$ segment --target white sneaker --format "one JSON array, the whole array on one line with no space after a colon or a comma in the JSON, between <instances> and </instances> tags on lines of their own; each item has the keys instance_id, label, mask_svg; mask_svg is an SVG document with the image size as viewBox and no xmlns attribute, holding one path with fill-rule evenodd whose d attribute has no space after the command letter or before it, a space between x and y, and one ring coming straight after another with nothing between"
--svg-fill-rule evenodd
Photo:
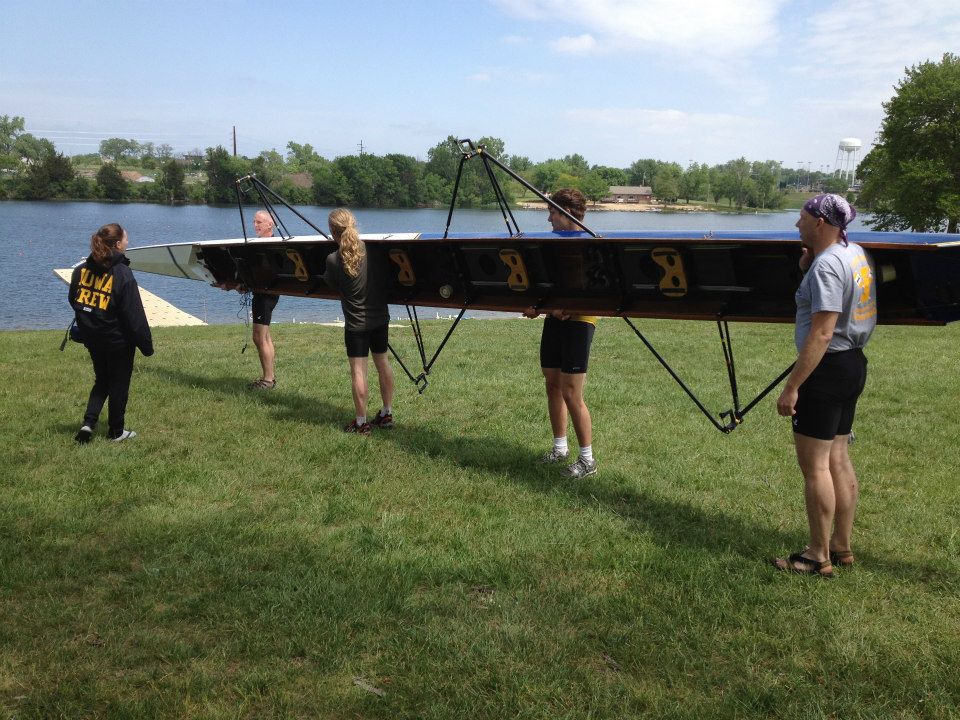
<instances>
[{"instance_id":1,"label":"white sneaker","mask_svg":"<svg viewBox=\"0 0 960 720\"><path fill-rule=\"evenodd\" d=\"M575 462L564 469L564 473L574 479L579 479L597 473L597 464L596 460L588 462L582 458L578 458Z\"/></svg>"},{"instance_id":2,"label":"white sneaker","mask_svg":"<svg viewBox=\"0 0 960 720\"><path fill-rule=\"evenodd\" d=\"M560 451L556 449L552 449L551 451L541 456L538 462L541 464L551 464L560 462L568 457L568 452L564 451Z\"/></svg>"},{"instance_id":3,"label":"white sneaker","mask_svg":"<svg viewBox=\"0 0 960 720\"><path fill-rule=\"evenodd\" d=\"M118 437L111 439L115 442L119 442L137 437L137 432L130 430L124 430Z\"/></svg>"}]
</instances>

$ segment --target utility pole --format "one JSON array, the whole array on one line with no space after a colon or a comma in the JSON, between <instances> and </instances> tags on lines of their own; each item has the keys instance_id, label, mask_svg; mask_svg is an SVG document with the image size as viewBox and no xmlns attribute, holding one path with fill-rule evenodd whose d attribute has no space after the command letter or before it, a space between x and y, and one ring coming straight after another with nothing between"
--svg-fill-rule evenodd
<instances>
[{"instance_id":1,"label":"utility pole","mask_svg":"<svg viewBox=\"0 0 960 720\"><path fill-rule=\"evenodd\" d=\"M361 140L358 146L359 148L359 154L362 156L364 154L364 150L363 141Z\"/></svg>"},{"instance_id":2,"label":"utility pole","mask_svg":"<svg viewBox=\"0 0 960 720\"><path fill-rule=\"evenodd\" d=\"M233 140L233 156L236 157L237 155L237 147L236 128L234 124L232 132Z\"/></svg>"}]
</instances>

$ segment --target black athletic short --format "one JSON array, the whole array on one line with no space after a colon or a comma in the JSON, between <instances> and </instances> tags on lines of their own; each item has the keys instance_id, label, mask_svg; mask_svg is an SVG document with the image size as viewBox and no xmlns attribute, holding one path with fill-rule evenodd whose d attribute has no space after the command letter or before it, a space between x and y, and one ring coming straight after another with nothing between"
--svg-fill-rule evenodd
<instances>
[{"instance_id":1,"label":"black athletic short","mask_svg":"<svg viewBox=\"0 0 960 720\"><path fill-rule=\"evenodd\" d=\"M367 357L371 351L375 354L385 353L388 349L388 324L369 331L350 331L345 329L344 338L348 357Z\"/></svg>"},{"instance_id":2,"label":"black athletic short","mask_svg":"<svg viewBox=\"0 0 960 720\"><path fill-rule=\"evenodd\" d=\"M590 350L596 326L588 322L569 320L560 320L548 315L544 321L540 347L540 363L542 368L559 369L566 374L579 374L587 372Z\"/></svg>"},{"instance_id":3,"label":"black athletic short","mask_svg":"<svg viewBox=\"0 0 960 720\"><path fill-rule=\"evenodd\" d=\"M269 326L272 318L272 313L278 302L280 296L267 294L253 293L252 302L252 323Z\"/></svg>"},{"instance_id":4,"label":"black athletic short","mask_svg":"<svg viewBox=\"0 0 960 720\"><path fill-rule=\"evenodd\" d=\"M852 429L857 402L865 386L867 374L867 359L860 348L826 354L817 367L800 387L792 421L794 433L822 440L832 440L838 436L849 435Z\"/></svg>"}]
</instances>

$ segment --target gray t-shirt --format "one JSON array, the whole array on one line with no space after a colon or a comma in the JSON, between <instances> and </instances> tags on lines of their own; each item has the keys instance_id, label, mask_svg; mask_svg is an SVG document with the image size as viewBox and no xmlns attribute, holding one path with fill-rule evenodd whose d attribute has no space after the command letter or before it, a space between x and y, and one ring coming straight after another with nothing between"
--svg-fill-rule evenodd
<instances>
[{"instance_id":1,"label":"gray t-shirt","mask_svg":"<svg viewBox=\"0 0 960 720\"><path fill-rule=\"evenodd\" d=\"M795 343L799 353L809 333L813 313L828 311L840 313L827 352L835 352L865 347L876 325L877 315L875 274L873 261L863 248L854 243L847 244L836 243L814 258L795 295L797 308L795 334Z\"/></svg>"}]
</instances>

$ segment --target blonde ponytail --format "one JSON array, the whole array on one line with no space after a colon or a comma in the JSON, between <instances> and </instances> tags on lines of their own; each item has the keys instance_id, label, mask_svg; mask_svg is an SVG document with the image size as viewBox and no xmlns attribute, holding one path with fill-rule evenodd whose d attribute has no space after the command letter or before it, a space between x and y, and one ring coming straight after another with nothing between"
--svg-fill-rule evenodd
<instances>
[{"instance_id":1,"label":"blonde ponytail","mask_svg":"<svg viewBox=\"0 0 960 720\"><path fill-rule=\"evenodd\" d=\"M356 219L350 211L343 208L339 208L331 212L328 218L328 222L332 235L339 245L339 253L341 257L344 270L348 277L355 278L359 273L361 263L365 255L365 245L360 238L356 224Z\"/></svg>"}]
</instances>

